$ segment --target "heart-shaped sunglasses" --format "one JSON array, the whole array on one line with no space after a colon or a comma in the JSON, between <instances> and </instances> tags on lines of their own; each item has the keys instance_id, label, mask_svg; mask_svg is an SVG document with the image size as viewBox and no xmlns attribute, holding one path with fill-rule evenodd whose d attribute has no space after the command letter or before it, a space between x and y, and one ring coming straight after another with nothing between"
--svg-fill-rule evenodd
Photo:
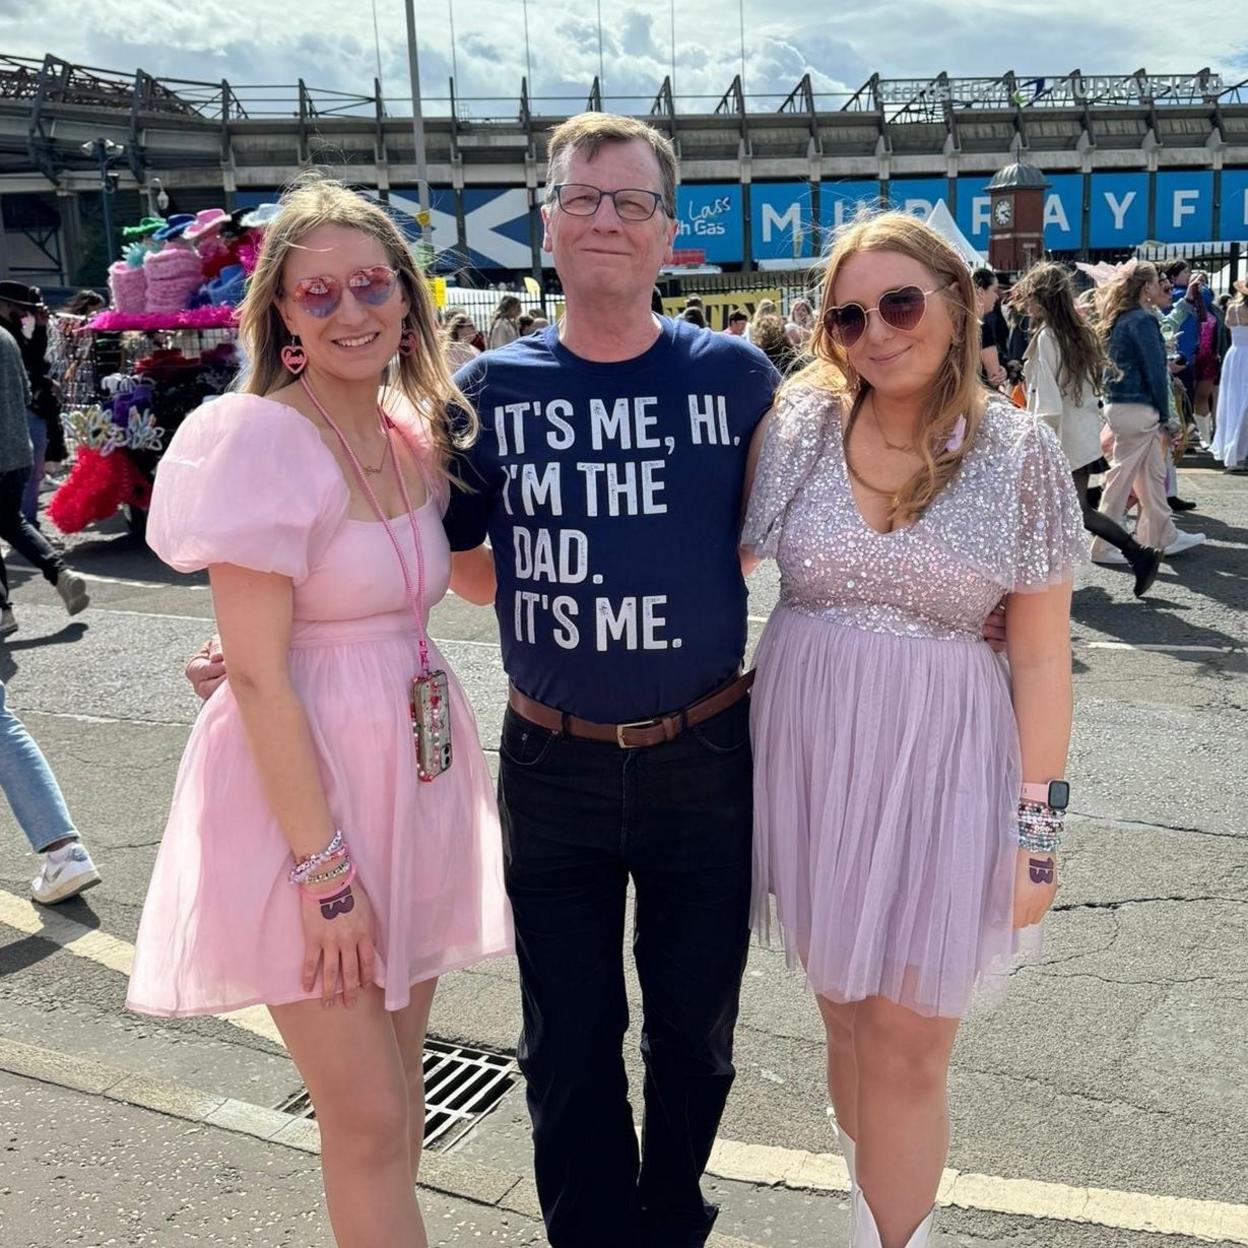
<instances>
[{"instance_id":1,"label":"heart-shaped sunglasses","mask_svg":"<svg viewBox=\"0 0 1248 1248\"><path fill-rule=\"evenodd\" d=\"M871 312L877 312L886 325L903 332L912 331L920 324L925 314L928 296L937 293L938 287L927 291L912 284L882 293L877 305L869 308L855 302L832 306L823 313L823 321L826 333L843 348L851 348L865 333Z\"/></svg>"},{"instance_id":2,"label":"heart-shaped sunglasses","mask_svg":"<svg viewBox=\"0 0 1248 1248\"><path fill-rule=\"evenodd\" d=\"M318 275L301 279L291 289L289 298L317 319L328 317L337 309L343 297L344 283L332 276ZM387 266L380 265L356 270L347 276L345 287L361 303L373 307L382 305L391 297L398 283L398 272Z\"/></svg>"}]
</instances>

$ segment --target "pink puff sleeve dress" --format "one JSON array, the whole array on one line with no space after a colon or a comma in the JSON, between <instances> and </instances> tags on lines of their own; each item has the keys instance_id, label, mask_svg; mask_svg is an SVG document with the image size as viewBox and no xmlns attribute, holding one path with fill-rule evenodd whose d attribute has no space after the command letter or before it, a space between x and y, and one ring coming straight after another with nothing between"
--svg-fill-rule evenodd
<instances>
[{"instance_id":1,"label":"pink puff sleeve dress","mask_svg":"<svg viewBox=\"0 0 1248 1248\"><path fill-rule=\"evenodd\" d=\"M407 1005L412 984L512 950L511 924L502 882L501 842L492 786L470 705L452 674L450 680L454 764L430 784L418 780L407 700L408 684L417 670L418 629L393 547L381 523L348 518L349 493L337 462L310 421L286 405L255 396L230 395L205 405L185 420L160 464L148 524L148 542L164 562L185 573L223 562L292 578L295 596L289 673L308 720L332 817L345 834L377 920L378 982L392 1011ZM170 813L142 914L127 1002L130 1009L166 1017L225 1012L255 1004L278 1005L321 995L304 992L299 978L304 947L298 891L288 881L292 854L264 793L237 703L227 680L200 711L182 759ZM440 519L446 492L433 490L415 514L426 570L424 619L449 586L450 555ZM415 566L412 529L405 516L391 523L411 568ZM419 433L409 410L399 418L419 450ZM430 664L447 667L431 640Z\"/></svg>"}]
</instances>

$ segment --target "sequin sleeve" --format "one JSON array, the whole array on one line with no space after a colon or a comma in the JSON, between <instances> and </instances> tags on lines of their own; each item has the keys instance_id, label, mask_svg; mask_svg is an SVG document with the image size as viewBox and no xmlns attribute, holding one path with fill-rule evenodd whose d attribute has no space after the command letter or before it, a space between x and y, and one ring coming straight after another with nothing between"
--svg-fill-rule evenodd
<instances>
[{"instance_id":1,"label":"sequin sleeve","mask_svg":"<svg viewBox=\"0 0 1248 1248\"><path fill-rule=\"evenodd\" d=\"M1031 419L1021 433L1016 447L1018 459L1013 592L1044 590L1068 578L1085 556L1085 539L1079 504L1067 459L1053 430L1041 420Z\"/></svg>"},{"instance_id":2,"label":"sequin sleeve","mask_svg":"<svg viewBox=\"0 0 1248 1248\"><path fill-rule=\"evenodd\" d=\"M786 511L820 456L825 440L826 425L831 407L837 400L826 392L802 386L791 388L781 394L766 431L753 482L740 541L742 547L761 557L776 558Z\"/></svg>"}]
</instances>

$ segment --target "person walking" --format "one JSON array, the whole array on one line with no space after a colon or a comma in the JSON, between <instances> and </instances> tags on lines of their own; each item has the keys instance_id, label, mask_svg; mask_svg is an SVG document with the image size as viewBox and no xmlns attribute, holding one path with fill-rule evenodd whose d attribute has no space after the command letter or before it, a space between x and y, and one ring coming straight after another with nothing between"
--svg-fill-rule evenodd
<instances>
[{"instance_id":1,"label":"person walking","mask_svg":"<svg viewBox=\"0 0 1248 1248\"><path fill-rule=\"evenodd\" d=\"M35 853L43 856L39 873L31 882L32 900L49 906L65 901L99 884L101 877L68 811L62 792L46 759L21 720L9 708L5 683L0 679L0 786L18 823Z\"/></svg>"},{"instance_id":2,"label":"person walking","mask_svg":"<svg viewBox=\"0 0 1248 1248\"><path fill-rule=\"evenodd\" d=\"M982 385L975 287L964 263L940 235L908 214L893 212L853 224L836 239L828 257L812 363L785 384L750 453L756 465L741 544L780 565L781 597L759 643L751 720L755 754L754 927L768 935L771 895L790 959L802 963L826 1025L829 1093L853 1185L850 1239L855 1248L917 1248L930 1242L934 1203L948 1149L947 1076L951 1050L975 992L1003 992L1020 929L1038 924L1054 899L1071 709L1069 618L1073 569L1083 555L1079 509L1066 458L1052 430ZM982 625L1005 594L1009 670L982 644Z\"/></svg>"},{"instance_id":3,"label":"person walking","mask_svg":"<svg viewBox=\"0 0 1248 1248\"><path fill-rule=\"evenodd\" d=\"M1223 362L1212 448L1213 457L1231 471L1239 469L1248 459L1248 282L1241 278L1233 283L1234 295L1226 310L1226 320L1231 339L1231 346Z\"/></svg>"},{"instance_id":4,"label":"person walking","mask_svg":"<svg viewBox=\"0 0 1248 1248\"><path fill-rule=\"evenodd\" d=\"M1024 355L1027 409L1054 429L1070 464L1085 530L1099 536L1117 551L1135 574L1134 596L1143 597L1157 576L1163 552L1140 544L1118 524L1095 509L1087 499L1090 468L1101 461L1101 403L1098 392L1110 363L1098 336L1076 310L1069 270L1054 262L1041 262L1027 271L1013 288L1013 306L1032 321L1032 336Z\"/></svg>"},{"instance_id":5,"label":"person walking","mask_svg":"<svg viewBox=\"0 0 1248 1248\"><path fill-rule=\"evenodd\" d=\"M487 336L487 350L497 349L515 340L520 336L519 321L522 310L521 300L515 295L504 294L500 299L491 320Z\"/></svg>"},{"instance_id":6,"label":"person walking","mask_svg":"<svg viewBox=\"0 0 1248 1248\"><path fill-rule=\"evenodd\" d=\"M33 460L28 413L32 389L17 342L6 329L0 328L0 537L37 568L56 590L69 614L75 616L90 604L85 579L65 566L62 559L22 512L23 499ZM8 577L4 559L0 556L0 637L10 636L19 627L12 608Z\"/></svg>"},{"instance_id":7,"label":"person walking","mask_svg":"<svg viewBox=\"0 0 1248 1248\"><path fill-rule=\"evenodd\" d=\"M422 1049L438 976L512 950L497 815L470 705L427 631L429 609L446 593L451 563L440 516L448 501L447 462L456 445L445 412L456 402L469 439L476 432L471 411L447 372L429 291L400 232L386 212L336 182L311 178L285 194L240 310L240 334L251 366L237 390L187 416L161 459L146 534L156 554L182 573L207 568L230 675L202 709L187 745L139 927L127 1002L131 1010L166 1017L217 1014L260 1003L267 1007L309 1091L321 1132L323 1173L330 1219L339 1248L424 1248L427 1242L414 1187L424 1125Z\"/></svg>"},{"instance_id":8,"label":"person walking","mask_svg":"<svg viewBox=\"0 0 1248 1248\"><path fill-rule=\"evenodd\" d=\"M1139 501L1139 517L1134 537L1142 545L1162 550L1169 557L1205 542L1204 533L1178 531L1172 521L1165 484L1166 469L1162 438L1169 415L1169 380L1164 342L1155 309L1168 302L1156 268L1146 262L1125 265L1118 277L1098 290L1098 334L1113 367L1105 378L1106 420L1113 434L1113 446L1099 507L1101 514L1120 527L1133 489ZM1121 562L1126 558L1099 534L1092 543L1092 559L1097 562Z\"/></svg>"}]
</instances>

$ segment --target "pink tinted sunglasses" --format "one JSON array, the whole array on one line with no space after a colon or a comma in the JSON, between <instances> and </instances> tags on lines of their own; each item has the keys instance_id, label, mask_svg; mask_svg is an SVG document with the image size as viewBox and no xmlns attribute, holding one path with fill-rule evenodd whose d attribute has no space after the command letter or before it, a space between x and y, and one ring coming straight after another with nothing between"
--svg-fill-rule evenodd
<instances>
[{"instance_id":1,"label":"pink tinted sunglasses","mask_svg":"<svg viewBox=\"0 0 1248 1248\"><path fill-rule=\"evenodd\" d=\"M320 275L301 279L290 292L290 298L310 314L319 318L328 317L337 309L342 300L344 285L334 276ZM345 286L358 301L369 306L380 306L390 298L398 283L398 272L384 264L354 271L347 277Z\"/></svg>"}]
</instances>

